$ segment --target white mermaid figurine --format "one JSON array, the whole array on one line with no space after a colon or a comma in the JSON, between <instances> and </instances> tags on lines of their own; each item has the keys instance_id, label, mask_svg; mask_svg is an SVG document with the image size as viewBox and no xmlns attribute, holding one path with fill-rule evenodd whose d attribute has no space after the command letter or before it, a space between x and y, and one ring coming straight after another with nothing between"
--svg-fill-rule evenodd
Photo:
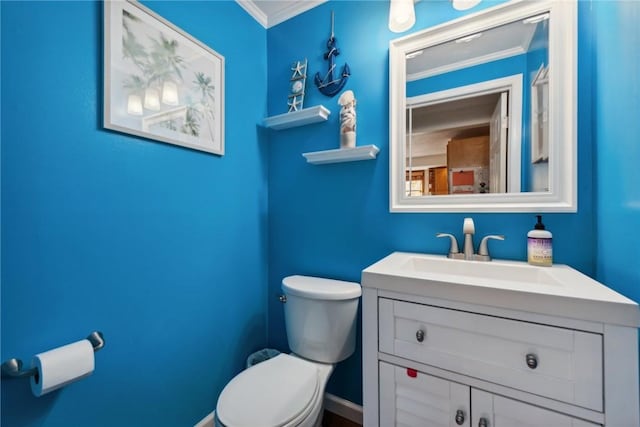
<instances>
[{"instance_id":1,"label":"white mermaid figurine","mask_svg":"<svg viewBox=\"0 0 640 427\"><path fill-rule=\"evenodd\" d=\"M338 104L341 106L340 115L340 148L354 148L356 144L356 109L355 111L356 101L353 91L347 90L341 94L338 100Z\"/></svg>"}]
</instances>

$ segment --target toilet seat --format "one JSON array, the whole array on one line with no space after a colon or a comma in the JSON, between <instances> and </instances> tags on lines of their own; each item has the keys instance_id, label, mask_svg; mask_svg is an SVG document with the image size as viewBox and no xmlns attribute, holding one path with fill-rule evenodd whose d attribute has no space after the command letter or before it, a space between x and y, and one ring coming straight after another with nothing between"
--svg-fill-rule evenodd
<instances>
[{"instance_id":1,"label":"toilet seat","mask_svg":"<svg viewBox=\"0 0 640 427\"><path fill-rule=\"evenodd\" d=\"M316 365L297 357L285 354L281 354L273 358L258 364L240 373L228 383L222 392L217 402L216 415L218 419L223 425L231 427L276 427L295 426L307 417L313 410L322 386Z\"/></svg>"}]
</instances>

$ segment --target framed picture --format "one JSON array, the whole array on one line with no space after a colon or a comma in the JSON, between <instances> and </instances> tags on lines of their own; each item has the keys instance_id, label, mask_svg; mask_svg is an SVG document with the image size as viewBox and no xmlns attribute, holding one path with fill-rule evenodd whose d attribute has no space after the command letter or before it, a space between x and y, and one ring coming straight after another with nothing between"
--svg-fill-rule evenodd
<instances>
[{"instance_id":1,"label":"framed picture","mask_svg":"<svg viewBox=\"0 0 640 427\"><path fill-rule=\"evenodd\" d=\"M224 155L224 57L139 3L130 0L126 1L104 1L104 127L110 129L151 139L220 155Z\"/></svg>"}]
</instances>

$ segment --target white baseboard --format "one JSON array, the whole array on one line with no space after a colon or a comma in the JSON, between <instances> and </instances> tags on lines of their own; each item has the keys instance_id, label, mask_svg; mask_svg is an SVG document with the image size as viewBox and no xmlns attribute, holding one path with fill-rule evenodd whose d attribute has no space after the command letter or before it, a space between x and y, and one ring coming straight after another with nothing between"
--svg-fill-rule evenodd
<instances>
[{"instance_id":1,"label":"white baseboard","mask_svg":"<svg viewBox=\"0 0 640 427\"><path fill-rule=\"evenodd\" d=\"M363 407L352 402L329 393L325 393L324 405L324 409L360 425L363 425Z\"/></svg>"},{"instance_id":2,"label":"white baseboard","mask_svg":"<svg viewBox=\"0 0 640 427\"><path fill-rule=\"evenodd\" d=\"M213 411L196 424L194 427L214 427L215 425L214 416L215 418L215 411Z\"/></svg>"},{"instance_id":3,"label":"white baseboard","mask_svg":"<svg viewBox=\"0 0 640 427\"><path fill-rule=\"evenodd\" d=\"M363 420L363 407L352 402L329 393L325 393L324 404L324 409L362 426ZM214 421L215 411L213 411L195 425L194 427L214 427L215 423Z\"/></svg>"}]
</instances>

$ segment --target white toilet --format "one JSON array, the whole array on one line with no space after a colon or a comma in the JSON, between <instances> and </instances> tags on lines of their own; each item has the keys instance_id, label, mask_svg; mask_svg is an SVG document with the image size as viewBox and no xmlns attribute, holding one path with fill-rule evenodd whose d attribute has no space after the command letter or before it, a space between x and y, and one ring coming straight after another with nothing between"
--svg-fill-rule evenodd
<instances>
[{"instance_id":1,"label":"white toilet","mask_svg":"<svg viewBox=\"0 0 640 427\"><path fill-rule=\"evenodd\" d=\"M321 423L325 387L336 363L347 358L354 352L355 345L357 309L362 288L357 283L297 275L283 278L282 289L286 300L284 306L287 337L292 353L279 355L249 368L236 376L226 385L218 399L215 416L216 427L319 427Z\"/></svg>"}]
</instances>

